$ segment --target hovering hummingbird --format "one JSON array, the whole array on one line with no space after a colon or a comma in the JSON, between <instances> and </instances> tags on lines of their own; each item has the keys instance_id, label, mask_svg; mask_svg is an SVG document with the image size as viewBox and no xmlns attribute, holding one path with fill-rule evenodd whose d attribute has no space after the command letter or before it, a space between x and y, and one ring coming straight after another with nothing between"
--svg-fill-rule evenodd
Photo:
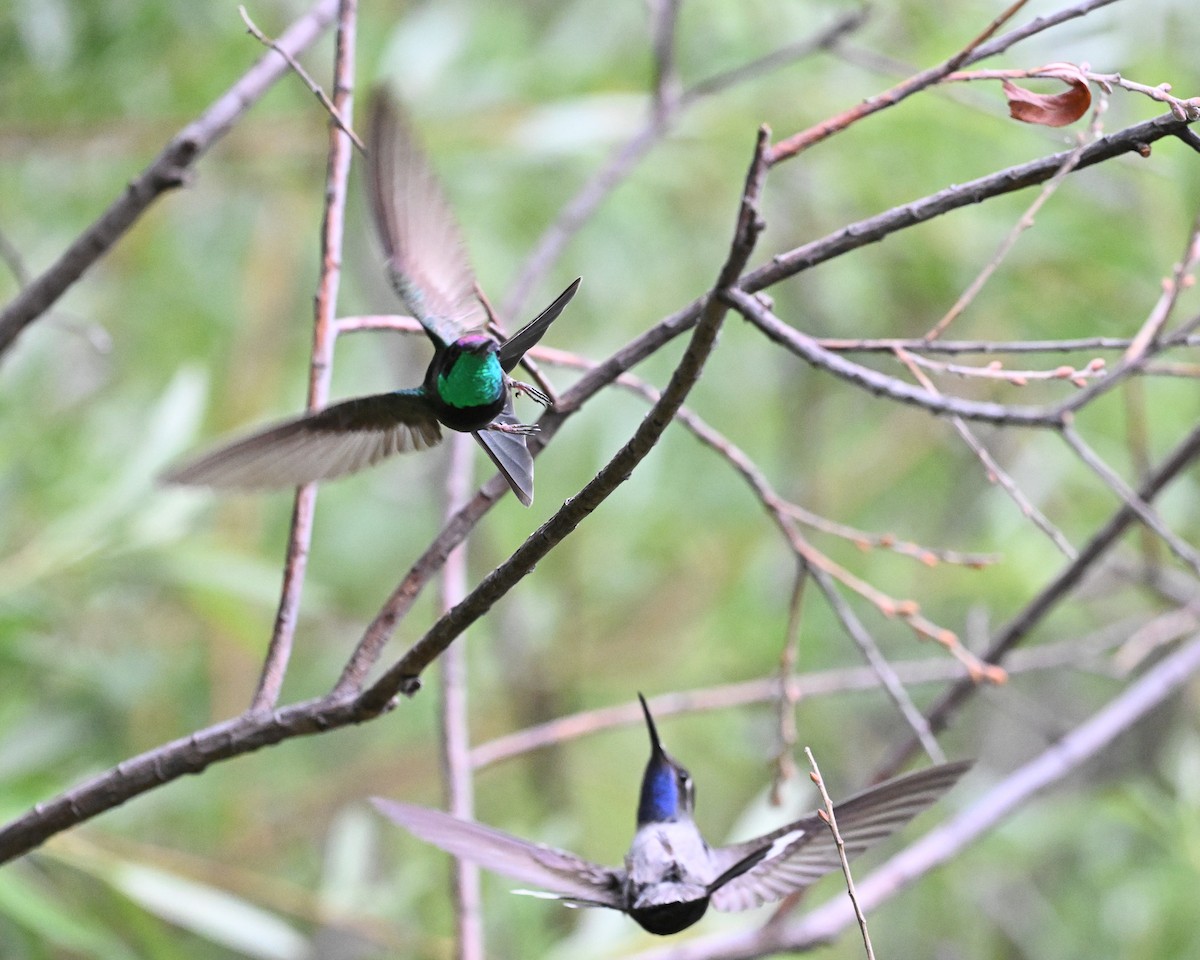
<instances>
[{"instance_id":1,"label":"hovering hummingbird","mask_svg":"<svg viewBox=\"0 0 1200 960\"><path fill-rule=\"evenodd\" d=\"M711 903L719 911L734 912L778 900L805 887L841 865L836 845L828 825L816 813L754 839L725 847L709 847L693 820L694 786L689 772L664 750L645 699L638 694L650 735L651 755L643 776L635 835L622 868L604 867L560 850L529 842L477 823L462 820L440 811L373 797L376 809L420 838L460 858L551 892L513 891L560 900L571 906L605 907L625 912L648 932L660 935L676 934L700 920ZM836 820L849 857L892 834L950 789L972 764L958 761L897 778L861 792L835 806Z\"/></svg>"},{"instance_id":2,"label":"hovering hummingbird","mask_svg":"<svg viewBox=\"0 0 1200 960\"><path fill-rule=\"evenodd\" d=\"M441 426L473 435L508 482L518 499L528 507L533 497L533 462L525 440L538 427L521 423L513 413L512 394L519 391L548 407L550 401L543 392L508 376L573 297L581 281L577 278L555 301L515 334L502 342L484 330L486 315L475 289L475 278L450 208L406 121L386 95L379 93L371 104L367 176L368 200L387 261L390 284L433 342L434 352L421 386L351 399L271 426L225 445L165 473L165 482L231 488L273 488L293 486L352 473L392 454L431 447L441 441Z\"/></svg>"}]
</instances>

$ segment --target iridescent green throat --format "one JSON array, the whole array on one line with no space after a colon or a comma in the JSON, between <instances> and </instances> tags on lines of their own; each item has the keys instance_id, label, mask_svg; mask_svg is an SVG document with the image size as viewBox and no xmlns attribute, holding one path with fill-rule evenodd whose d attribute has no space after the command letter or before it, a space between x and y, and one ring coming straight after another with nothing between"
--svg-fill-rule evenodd
<instances>
[{"instance_id":1,"label":"iridescent green throat","mask_svg":"<svg viewBox=\"0 0 1200 960\"><path fill-rule=\"evenodd\" d=\"M441 399L449 405L459 408L467 408L490 405L500 396L504 383L504 374L498 358L494 353L480 354L465 352L457 358L449 371L437 376L437 390Z\"/></svg>"}]
</instances>

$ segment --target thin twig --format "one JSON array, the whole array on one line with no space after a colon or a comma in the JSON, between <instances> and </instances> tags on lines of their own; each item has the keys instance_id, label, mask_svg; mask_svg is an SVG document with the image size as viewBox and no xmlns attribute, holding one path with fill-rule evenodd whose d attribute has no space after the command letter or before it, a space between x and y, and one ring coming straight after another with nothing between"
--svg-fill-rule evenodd
<instances>
[{"instance_id":1,"label":"thin twig","mask_svg":"<svg viewBox=\"0 0 1200 960\"><path fill-rule=\"evenodd\" d=\"M238 10L250 34L264 45L280 54L292 69L302 80L329 114L335 123L351 140L360 153L365 155L366 151L365 145L349 124L345 121L343 112L338 109L292 54L264 34L250 18L245 6L239 5Z\"/></svg>"},{"instance_id":2,"label":"thin twig","mask_svg":"<svg viewBox=\"0 0 1200 960\"><path fill-rule=\"evenodd\" d=\"M908 97L935 83L970 60L972 54L1006 22L1013 17L1028 0L1016 0L981 33L957 53L943 63L914 75L880 94L867 98L845 111L806 130L781 140L772 147L769 162L774 165L792 157L814 145L833 136L868 116L897 104Z\"/></svg>"},{"instance_id":3,"label":"thin twig","mask_svg":"<svg viewBox=\"0 0 1200 960\"><path fill-rule=\"evenodd\" d=\"M325 189L325 213L322 220L321 267L314 304L313 336L309 370L307 410L319 409L328 402L337 329L334 322L340 280L349 174L352 154L343 128L331 126ZM271 638L250 710L255 711L272 709L278 701L294 640L315 517L317 484L307 484L296 491L284 567L284 579ZM334 62L334 92L339 110L348 111L352 109L357 15L357 0L340 0Z\"/></svg>"},{"instance_id":4,"label":"thin twig","mask_svg":"<svg viewBox=\"0 0 1200 960\"><path fill-rule=\"evenodd\" d=\"M794 503L781 503L781 509L790 516L807 527L845 539L864 551L873 548L883 549L901 556L908 556L929 567L943 563L979 569L998 563L1002 557L998 554L969 553L945 548L927 546L897 537L894 533L871 533L821 516Z\"/></svg>"},{"instance_id":5,"label":"thin twig","mask_svg":"<svg viewBox=\"0 0 1200 960\"><path fill-rule=\"evenodd\" d=\"M856 888L845 849L845 845L837 826L834 804L826 788L813 754L810 748L804 747L811 769L810 779L817 785L825 808L817 813L828 825L834 839L846 884L847 890L861 933L868 960L874 960L874 953L865 917L859 902Z\"/></svg>"},{"instance_id":6,"label":"thin twig","mask_svg":"<svg viewBox=\"0 0 1200 960\"><path fill-rule=\"evenodd\" d=\"M864 659L880 680L880 685L931 759L936 763L945 762L946 757L927 721L913 702L907 690L890 663L884 656L870 633L839 594L827 574L820 570L814 570L812 576L844 629L859 649ZM975 682L987 681L997 683L1007 680L1007 674L1002 671L988 670L990 666L960 657Z\"/></svg>"},{"instance_id":7,"label":"thin twig","mask_svg":"<svg viewBox=\"0 0 1200 960\"><path fill-rule=\"evenodd\" d=\"M1134 511L1140 520L1164 542L1175 556L1190 567L1195 575L1200 576L1200 554L1174 533L1154 510L1137 495L1111 467L1091 448L1068 420L1059 431L1064 440L1076 454L1128 508Z\"/></svg>"},{"instance_id":8,"label":"thin twig","mask_svg":"<svg viewBox=\"0 0 1200 960\"><path fill-rule=\"evenodd\" d=\"M870 8L864 5L858 9L841 15L815 35L785 45L757 59L709 77L694 84L685 91L682 98L686 106L696 100L711 96L748 80L763 76L773 71L792 64L819 51L836 49L846 36L866 24L871 12Z\"/></svg>"},{"instance_id":9,"label":"thin twig","mask_svg":"<svg viewBox=\"0 0 1200 960\"><path fill-rule=\"evenodd\" d=\"M965 63L975 63L1006 51L1017 43L1057 25L1068 21L1086 16L1096 10L1119 1L1117 0L1083 0L1069 5L1051 14L1040 16L1025 25L999 37L979 45Z\"/></svg>"},{"instance_id":10,"label":"thin twig","mask_svg":"<svg viewBox=\"0 0 1200 960\"><path fill-rule=\"evenodd\" d=\"M1098 86L1106 93L1111 93L1114 87L1141 94L1168 106L1177 118L1183 120L1200 120L1200 98L1181 99L1170 95L1171 84L1147 85L1125 79L1118 73L1099 73L1073 64L1069 64L1080 77ZM942 78L944 83L992 80L1034 79L1046 77L1061 79L1061 70L1064 64L1058 63L1027 69L982 70L957 72Z\"/></svg>"},{"instance_id":11,"label":"thin twig","mask_svg":"<svg viewBox=\"0 0 1200 960\"><path fill-rule=\"evenodd\" d=\"M1113 657L1115 669L1123 676L1127 677L1140 668L1151 655L1159 652L1164 647L1200 629L1200 601L1195 601L1186 606L1171 610L1143 625L1130 635Z\"/></svg>"},{"instance_id":12,"label":"thin twig","mask_svg":"<svg viewBox=\"0 0 1200 960\"><path fill-rule=\"evenodd\" d=\"M1181 260L1174 266L1171 276L1163 280L1163 292L1141 328L1132 340L1123 357L1123 363L1130 364L1139 361L1148 354L1152 345L1158 345L1160 333L1167 322L1183 290L1195 283L1192 273L1200 259L1200 213L1195 217Z\"/></svg>"},{"instance_id":13,"label":"thin twig","mask_svg":"<svg viewBox=\"0 0 1200 960\"><path fill-rule=\"evenodd\" d=\"M817 337L814 342L827 350L841 352L891 353L898 347L913 352L956 355L967 354L1001 354L1062 353L1082 351L1124 351L1131 345L1132 337L1093 337L1053 340L997 341L974 340L929 342L921 338L871 338ZM1192 335L1181 336L1176 332L1164 336L1160 342L1163 347L1200 347L1200 336Z\"/></svg>"},{"instance_id":14,"label":"thin twig","mask_svg":"<svg viewBox=\"0 0 1200 960\"><path fill-rule=\"evenodd\" d=\"M782 803L782 791L787 782L794 778L797 772L793 754L797 736L796 719L796 700L789 695L796 688L791 682L795 674L799 653L800 618L805 584L808 578L808 565L802 558L797 557L792 592L789 604L784 643L779 660L779 673L780 691L777 706L777 721L779 732L779 745L774 764L775 769L771 787L771 803L777 806Z\"/></svg>"},{"instance_id":15,"label":"thin twig","mask_svg":"<svg viewBox=\"0 0 1200 960\"><path fill-rule=\"evenodd\" d=\"M675 51L679 12L682 0L654 0L650 3L653 61L654 65L652 87L652 113L663 120L676 110L680 96L681 84L677 69Z\"/></svg>"},{"instance_id":16,"label":"thin twig","mask_svg":"<svg viewBox=\"0 0 1200 960\"><path fill-rule=\"evenodd\" d=\"M1018 387L1026 386L1032 381L1067 381L1078 387L1084 386L1089 380L1106 375L1106 362L1101 358L1093 358L1081 369L1065 364L1049 370L1036 370L1028 369L1014 370L1007 368L997 359L981 367L932 360L911 349L898 344L893 348L898 351L905 351L905 364L915 364L930 372L970 379L999 381Z\"/></svg>"},{"instance_id":17,"label":"thin twig","mask_svg":"<svg viewBox=\"0 0 1200 960\"><path fill-rule=\"evenodd\" d=\"M18 248L12 243L4 231L0 229L0 259L8 268L17 282L18 288L25 287L31 280L31 276Z\"/></svg>"},{"instance_id":18,"label":"thin twig","mask_svg":"<svg viewBox=\"0 0 1200 960\"><path fill-rule=\"evenodd\" d=\"M1075 549L1060 530L1026 497L1012 478L999 464L962 418L954 415L950 422L969 448L985 468L987 480L991 483L999 485L1009 496L1017 506L1021 514L1032 521L1069 560L1076 556ZM906 364L917 380L931 393L938 394L938 389L916 364L912 362L912 358L905 350L899 349L896 356Z\"/></svg>"}]
</instances>

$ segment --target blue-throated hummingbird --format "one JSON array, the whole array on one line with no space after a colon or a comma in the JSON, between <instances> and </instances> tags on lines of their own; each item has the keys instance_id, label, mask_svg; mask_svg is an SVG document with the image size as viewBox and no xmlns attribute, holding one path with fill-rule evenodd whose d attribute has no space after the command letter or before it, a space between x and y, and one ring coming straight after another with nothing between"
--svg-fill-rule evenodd
<instances>
[{"instance_id":1,"label":"blue-throated hummingbird","mask_svg":"<svg viewBox=\"0 0 1200 960\"><path fill-rule=\"evenodd\" d=\"M547 406L550 400L539 390L508 376L573 297L581 280L576 279L550 306L514 335L502 341L484 330L486 315L475 288L475 279L455 221L443 193L398 107L384 93L377 93L370 110L367 188L369 203L387 261L387 272L393 288L433 342L434 352L421 386L351 399L269 427L225 445L165 473L165 482L244 489L288 487L339 476L364 468L391 454L430 447L441 441L441 426L473 434L523 504L530 505L533 494L533 462L525 438L537 428L520 422L513 413L512 392L521 391Z\"/></svg>"},{"instance_id":2,"label":"blue-throated hummingbird","mask_svg":"<svg viewBox=\"0 0 1200 960\"><path fill-rule=\"evenodd\" d=\"M460 858L548 891L537 894L578 906L606 907L627 913L648 932L661 935L675 934L700 920L710 903L719 911L739 911L780 899L807 886L840 865L836 843L828 825L816 813L751 840L723 847L710 847L693 820L694 786L689 772L664 750L645 699L639 694L650 736L651 755L644 773L637 815L637 829L622 868L605 867L560 850L528 842L495 829L430 809L374 797L375 807L416 836ZM885 782L835 805L837 824L849 857L892 834L950 789L972 764L960 762L937 766Z\"/></svg>"}]
</instances>

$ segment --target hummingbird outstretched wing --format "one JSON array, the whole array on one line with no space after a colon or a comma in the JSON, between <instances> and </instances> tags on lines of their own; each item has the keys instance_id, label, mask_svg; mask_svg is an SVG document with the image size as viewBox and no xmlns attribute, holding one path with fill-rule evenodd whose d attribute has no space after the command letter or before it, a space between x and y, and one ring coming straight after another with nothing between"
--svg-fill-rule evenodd
<instances>
[{"instance_id":1,"label":"hummingbird outstretched wing","mask_svg":"<svg viewBox=\"0 0 1200 960\"><path fill-rule=\"evenodd\" d=\"M439 348L444 348L468 331L483 327L486 315L475 293L475 279L458 226L443 192L398 105L382 89L374 94L370 109L366 184L369 203L386 258L389 280L402 301Z\"/></svg>"},{"instance_id":2,"label":"hummingbird outstretched wing","mask_svg":"<svg viewBox=\"0 0 1200 960\"><path fill-rule=\"evenodd\" d=\"M724 881L711 892L711 903L716 909L727 912L743 910L780 899L815 882L818 878L840 866L838 850L828 825L815 814L748 842L714 850L712 855ZM970 761L935 766L864 790L833 807L848 858L853 857L892 834L947 792L971 766Z\"/></svg>"},{"instance_id":3,"label":"hummingbird outstretched wing","mask_svg":"<svg viewBox=\"0 0 1200 960\"><path fill-rule=\"evenodd\" d=\"M366 396L334 404L322 410L275 425L221 447L165 473L161 479L169 483L229 488L258 489L289 487L355 472L391 454L433 446L441 440L441 428L431 405L419 389Z\"/></svg>"},{"instance_id":4,"label":"hummingbird outstretched wing","mask_svg":"<svg viewBox=\"0 0 1200 960\"><path fill-rule=\"evenodd\" d=\"M490 430L473 432L475 438L501 474L505 477L518 500L527 508L532 503L534 487L533 474L533 460L526 444L526 437L522 435ZM514 414L510 396L502 413L495 417L493 422L503 424L517 424L521 422Z\"/></svg>"},{"instance_id":5,"label":"hummingbird outstretched wing","mask_svg":"<svg viewBox=\"0 0 1200 960\"><path fill-rule=\"evenodd\" d=\"M457 857L502 875L540 887L573 904L623 909L621 892L624 875L622 871L601 866L564 851L526 841L501 831L474 822L461 820L445 812L373 797L372 804L383 814L419 838Z\"/></svg>"},{"instance_id":6,"label":"hummingbird outstretched wing","mask_svg":"<svg viewBox=\"0 0 1200 960\"><path fill-rule=\"evenodd\" d=\"M560 314L575 294L581 282L581 278L576 278L558 297L535 318L502 343L499 352L499 358L504 372L511 372L521 360L526 352L538 342L551 324Z\"/></svg>"}]
</instances>

